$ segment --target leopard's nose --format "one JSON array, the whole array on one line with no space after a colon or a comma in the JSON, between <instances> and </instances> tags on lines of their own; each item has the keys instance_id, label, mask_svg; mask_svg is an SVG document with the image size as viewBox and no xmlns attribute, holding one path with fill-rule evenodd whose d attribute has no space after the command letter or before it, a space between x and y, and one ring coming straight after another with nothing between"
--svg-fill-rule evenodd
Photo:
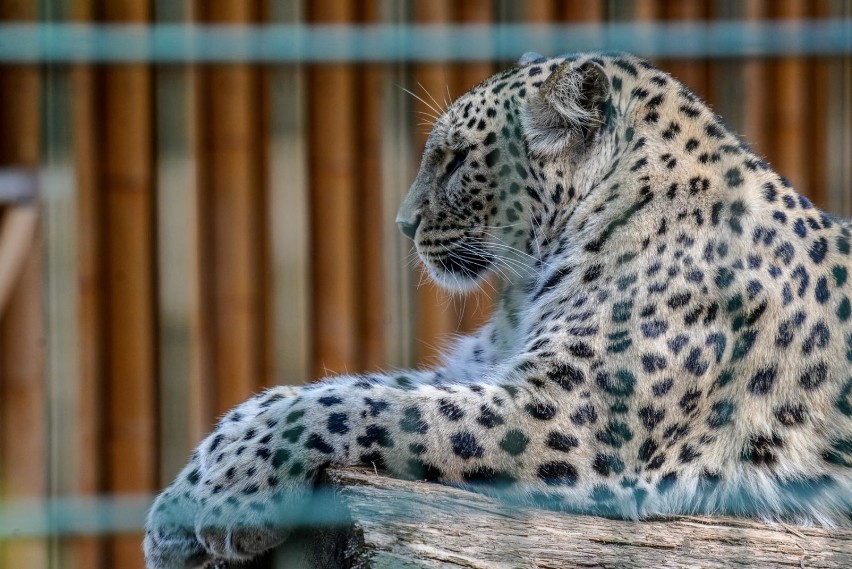
<instances>
[{"instance_id":1,"label":"leopard's nose","mask_svg":"<svg viewBox=\"0 0 852 569\"><path fill-rule=\"evenodd\" d=\"M397 219L397 224L401 232L409 238L413 240L415 237L416 231L421 221L421 215L417 214L414 220Z\"/></svg>"}]
</instances>

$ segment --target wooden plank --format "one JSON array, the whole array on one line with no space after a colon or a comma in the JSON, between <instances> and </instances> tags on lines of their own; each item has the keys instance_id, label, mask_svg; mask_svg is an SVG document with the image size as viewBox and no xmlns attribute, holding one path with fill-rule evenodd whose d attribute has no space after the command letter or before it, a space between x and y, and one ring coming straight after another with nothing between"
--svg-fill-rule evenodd
<instances>
[{"instance_id":1,"label":"wooden plank","mask_svg":"<svg viewBox=\"0 0 852 569\"><path fill-rule=\"evenodd\" d=\"M799 567L837 569L852 566L852 530L793 526L727 517L676 516L663 520L630 521L575 515L520 506L457 488L424 482L393 479L376 474L372 469L351 468L331 471L327 475L351 524L330 532L309 532L282 546L283 551L302 551L302 567L356 566L365 568L404 567L435 568L513 568L600 567L639 568L653 567L722 569L732 567Z\"/></svg>"},{"instance_id":2,"label":"wooden plank","mask_svg":"<svg viewBox=\"0 0 852 569\"><path fill-rule=\"evenodd\" d=\"M354 106L356 87L354 69L347 64L324 64L312 66L307 72L308 119L309 128L309 170L311 205L311 247L313 304L312 308L313 338L313 375L319 376L342 372L360 365L359 316L357 290L358 275L357 238L356 179L360 157L356 148L357 121ZM348 0L309 3L307 15L311 23L351 23L355 16L353 1Z\"/></svg>"},{"instance_id":3,"label":"wooden plank","mask_svg":"<svg viewBox=\"0 0 852 569\"><path fill-rule=\"evenodd\" d=\"M493 283L482 284L482 290L466 294L462 301L460 311L460 331L471 331L480 327L488 318L492 311L496 294ZM453 72L453 84L447 90L447 97L448 101L459 96L494 73L494 66L489 62L472 62L455 65ZM493 3L488 0L471 0L456 4L456 22L468 24L487 24L493 22L495 16Z\"/></svg>"},{"instance_id":4,"label":"wooden plank","mask_svg":"<svg viewBox=\"0 0 852 569\"><path fill-rule=\"evenodd\" d=\"M458 317L450 294L437 287L425 273L416 282L420 282L417 298L417 331L415 335L417 339L416 356L418 364L434 364L444 341L458 326ZM438 63L415 64L411 89L420 99L414 104L417 122L427 122L430 126L433 121L430 116L442 110L440 101L452 81L452 73L449 65ZM428 2L417 2L414 11L414 18L418 24L449 23L452 19L452 3L447 0L433 0ZM419 161L430 127L425 126L417 130L416 156Z\"/></svg>"},{"instance_id":5,"label":"wooden plank","mask_svg":"<svg viewBox=\"0 0 852 569\"><path fill-rule=\"evenodd\" d=\"M200 69L197 89L199 164L198 172L200 221L204 226L199 240L205 332L207 336L205 360L205 374L214 387L213 415L219 415L258 390L262 384L265 366L266 330L264 271L266 231L264 209L261 134L262 104L258 69L245 64L215 64ZM259 10L256 2L235 2L216 1L196 3L201 21L215 23L248 23L256 20Z\"/></svg>"},{"instance_id":6,"label":"wooden plank","mask_svg":"<svg viewBox=\"0 0 852 569\"><path fill-rule=\"evenodd\" d=\"M22 259L12 267L17 274L11 275L8 301L2 304L0 316L0 499L19 498L44 498L48 490L48 434L46 416L48 403L45 380L44 320L42 275L43 253L40 232L37 227L35 240L28 238L22 249ZM40 82L37 66L0 65L0 124L4 130L0 142L0 165L35 169L38 165L40 146ZM0 544L0 566L46 569L49 563L48 542L41 539L23 539ZM2 0L0 4L0 20L33 21L38 17L35 3L24 3ZM0 223L9 223L8 213L0 218Z\"/></svg>"}]
</instances>

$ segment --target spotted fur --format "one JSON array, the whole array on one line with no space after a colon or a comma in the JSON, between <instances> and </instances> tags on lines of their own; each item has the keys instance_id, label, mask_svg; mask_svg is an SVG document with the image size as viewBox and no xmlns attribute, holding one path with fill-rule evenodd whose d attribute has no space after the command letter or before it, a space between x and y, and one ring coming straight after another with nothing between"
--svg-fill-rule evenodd
<instances>
[{"instance_id":1,"label":"spotted fur","mask_svg":"<svg viewBox=\"0 0 852 569\"><path fill-rule=\"evenodd\" d=\"M500 489L531 500L543 497L564 510L631 518L670 513L719 512L831 524L847 523L852 501L852 295L849 222L820 212L734 134L685 86L647 62L625 54L588 54L550 59L527 54L518 66L492 77L455 101L434 124L417 177L397 216L433 278L454 289L474 288L492 272L502 277L502 296L492 320L473 336L459 340L438 369L329 379L298 392L275 387L232 410L198 448L189 465L152 507L145 544L149 568L181 567L189 559L246 559L279 543L286 535L274 513L296 507L325 465L368 464L397 476Z\"/></svg>"}]
</instances>

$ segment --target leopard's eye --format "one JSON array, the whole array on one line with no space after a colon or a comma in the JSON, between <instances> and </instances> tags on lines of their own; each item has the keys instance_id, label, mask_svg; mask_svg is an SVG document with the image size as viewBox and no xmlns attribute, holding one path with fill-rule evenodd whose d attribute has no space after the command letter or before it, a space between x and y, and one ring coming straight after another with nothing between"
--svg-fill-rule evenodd
<instances>
[{"instance_id":1,"label":"leopard's eye","mask_svg":"<svg viewBox=\"0 0 852 569\"><path fill-rule=\"evenodd\" d=\"M447 164L445 172L445 177L451 176L464 162L469 152L469 148L463 148L455 151L452 160Z\"/></svg>"}]
</instances>

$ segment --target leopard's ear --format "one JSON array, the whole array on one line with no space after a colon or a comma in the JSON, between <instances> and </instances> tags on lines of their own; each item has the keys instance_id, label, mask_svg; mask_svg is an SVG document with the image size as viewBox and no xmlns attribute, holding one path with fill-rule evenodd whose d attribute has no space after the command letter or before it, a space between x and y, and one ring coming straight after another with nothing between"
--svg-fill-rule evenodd
<instances>
[{"instance_id":1,"label":"leopard's ear","mask_svg":"<svg viewBox=\"0 0 852 569\"><path fill-rule=\"evenodd\" d=\"M517 66L521 67L529 65L544 60L544 56L536 52L525 52L519 59L517 62Z\"/></svg>"},{"instance_id":2,"label":"leopard's ear","mask_svg":"<svg viewBox=\"0 0 852 569\"><path fill-rule=\"evenodd\" d=\"M522 119L529 150L536 155L553 155L569 150L577 151L578 145L587 145L605 122L605 104L610 96L610 82L602 67L595 62L589 61L578 64L566 60L557 67L543 83L538 92L532 95L523 110Z\"/></svg>"}]
</instances>

